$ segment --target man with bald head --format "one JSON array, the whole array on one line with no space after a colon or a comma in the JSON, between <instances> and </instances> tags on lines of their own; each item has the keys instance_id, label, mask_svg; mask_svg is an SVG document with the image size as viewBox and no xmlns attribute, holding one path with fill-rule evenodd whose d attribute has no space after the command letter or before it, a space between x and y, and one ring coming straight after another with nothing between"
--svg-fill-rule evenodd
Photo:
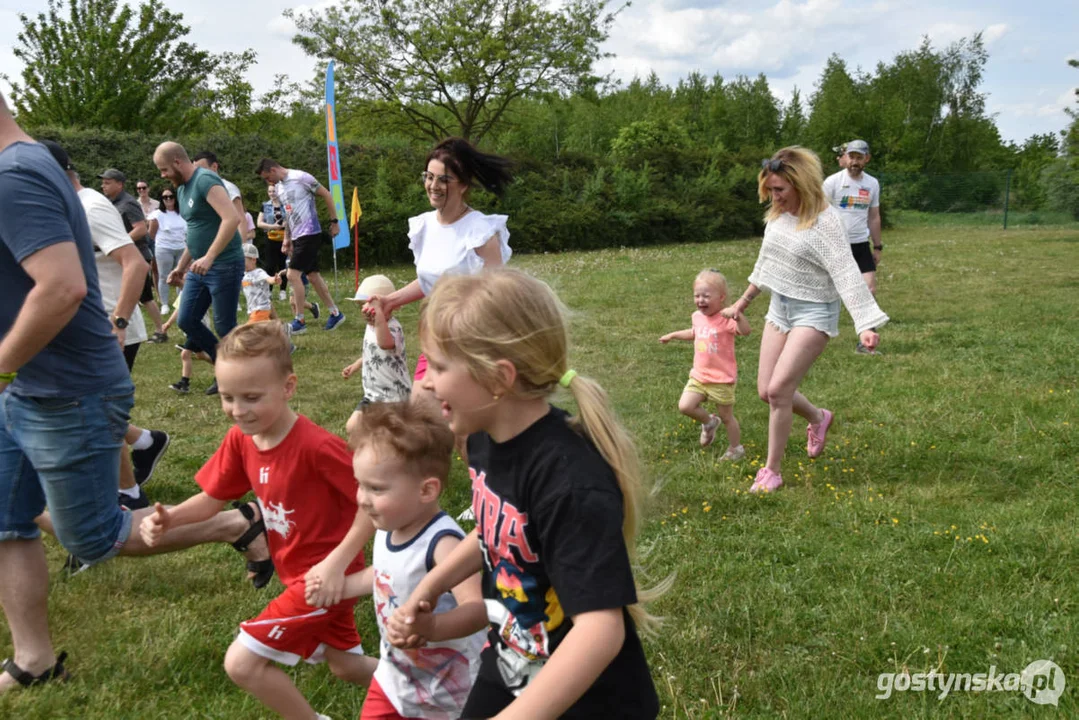
<instances>
[{"instance_id":1,"label":"man with bald head","mask_svg":"<svg viewBox=\"0 0 1079 720\"><path fill-rule=\"evenodd\" d=\"M235 327L244 266L239 221L225 187L219 177L213 172L194 165L183 147L176 142L164 142L156 149L153 160L162 177L168 179L177 189L178 210L187 224L186 249L168 279L169 284L184 286L177 325L188 335L189 349L205 351L215 360L218 337L223 337ZM212 303L216 336L200 322ZM216 380L205 393L211 395L217 392Z\"/></svg>"}]
</instances>

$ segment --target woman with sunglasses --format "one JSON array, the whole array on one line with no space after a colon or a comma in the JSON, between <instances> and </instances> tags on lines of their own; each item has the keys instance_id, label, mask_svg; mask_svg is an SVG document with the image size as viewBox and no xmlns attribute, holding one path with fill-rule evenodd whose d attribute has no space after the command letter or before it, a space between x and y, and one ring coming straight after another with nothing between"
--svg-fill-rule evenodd
<instances>
[{"instance_id":1,"label":"woman with sunglasses","mask_svg":"<svg viewBox=\"0 0 1079 720\"><path fill-rule=\"evenodd\" d=\"M169 287L167 280L169 274L176 266L186 247L187 224L178 211L175 189L168 188L161 195L162 208L150 214L149 233L155 244L155 257L159 269L158 290L163 312L167 313L169 306Z\"/></svg>"},{"instance_id":2,"label":"woman with sunglasses","mask_svg":"<svg viewBox=\"0 0 1079 720\"><path fill-rule=\"evenodd\" d=\"M365 316L374 317L374 304L380 303L387 318L399 307L421 299L430 293L436 281L445 273L476 275L485 267L505 265L511 255L506 215L487 215L469 206L470 190L477 185L500 197L512 179L511 162L506 158L481 152L463 138L450 138L441 142L428 154L421 178L432 211L410 218L408 234L417 270L417 279L385 297L373 296L364 306ZM421 392L419 381L426 375L427 358L422 353L418 356L412 395Z\"/></svg>"},{"instance_id":3,"label":"woman with sunglasses","mask_svg":"<svg viewBox=\"0 0 1079 720\"><path fill-rule=\"evenodd\" d=\"M889 320L868 289L851 254L842 221L823 193L823 175L820 160L812 151L797 146L785 148L763 162L758 179L759 201L769 203L763 242L744 295L721 313L730 318L739 315L765 289L772 293L761 342L758 372L758 394L770 407L767 462L758 472L749 492L771 492L782 486L781 464L795 413L807 420L807 453L812 459L822 454L834 413L811 403L798 389L805 374L838 331L840 299L846 307L863 344L872 350L880 339L874 330Z\"/></svg>"}]
</instances>

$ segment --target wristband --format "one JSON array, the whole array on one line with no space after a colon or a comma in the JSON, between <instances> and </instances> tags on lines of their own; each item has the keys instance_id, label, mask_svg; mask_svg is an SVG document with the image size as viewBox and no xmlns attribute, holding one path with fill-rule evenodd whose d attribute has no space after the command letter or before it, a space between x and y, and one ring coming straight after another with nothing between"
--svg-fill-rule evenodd
<instances>
[{"instance_id":1,"label":"wristband","mask_svg":"<svg viewBox=\"0 0 1079 720\"><path fill-rule=\"evenodd\" d=\"M17 376L17 372L7 372L5 373L0 373L0 382L10 384L15 380Z\"/></svg>"},{"instance_id":2,"label":"wristband","mask_svg":"<svg viewBox=\"0 0 1079 720\"><path fill-rule=\"evenodd\" d=\"M882 243L881 245L877 245L873 246L873 250L880 251L882 251L884 247Z\"/></svg>"}]
</instances>

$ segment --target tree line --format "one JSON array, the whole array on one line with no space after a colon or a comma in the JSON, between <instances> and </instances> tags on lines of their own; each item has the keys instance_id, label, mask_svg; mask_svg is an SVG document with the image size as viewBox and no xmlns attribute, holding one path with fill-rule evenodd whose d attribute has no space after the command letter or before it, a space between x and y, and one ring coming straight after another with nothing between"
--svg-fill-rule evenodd
<instances>
[{"instance_id":1,"label":"tree line","mask_svg":"<svg viewBox=\"0 0 1079 720\"><path fill-rule=\"evenodd\" d=\"M424 208L416 179L426 147L447 134L462 135L517 161L519 180L496 207L513 215L515 246L528 251L739 237L761 231L754 179L761 159L783 145L800 144L813 148L831 168L834 145L853 137L865 138L875 151L871 172L888 175L1012 171L1013 203L1025 209L1065 209L1079 217L1079 117L1060 135L1033 135L1021 144L1002 141L980 89L988 53L979 34L937 49L928 39L869 70L850 67L838 54L830 57L808 97L796 89L787 103L777 100L764 75L727 78L693 73L671 86L653 74L622 85L595 74L594 67L621 6L602 0L571 0L554 9L537 0L353 0L318 11L287 12L299 29L294 41L322 66L331 58L337 63L337 114L344 178L359 187L365 209L360 238L379 260L405 260L404 217ZM251 49L214 55L191 45L182 15L153 0L132 7L113 0L49 0L45 12L19 16L23 26L13 51L26 65L19 79L9 79L19 122L74 146L91 168L123 164L151 176L147 148L166 136L200 149L209 144L227 162L228 174L246 190L252 209L265 190L249 170L263 154L315 172L325 165L320 73L300 83L280 75L270 91L257 95L246 78L258 55ZM967 199L975 206L1000 189L983 185ZM910 191L897 196L917 210L925 195ZM495 210L495 198L476 198L477 203Z\"/></svg>"}]
</instances>

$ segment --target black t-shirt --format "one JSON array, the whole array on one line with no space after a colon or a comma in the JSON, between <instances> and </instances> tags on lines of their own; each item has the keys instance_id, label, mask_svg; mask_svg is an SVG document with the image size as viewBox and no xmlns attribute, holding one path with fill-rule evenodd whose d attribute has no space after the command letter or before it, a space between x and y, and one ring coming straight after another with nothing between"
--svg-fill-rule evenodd
<instances>
[{"instance_id":1,"label":"black t-shirt","mask_svg":"<svg viewBox=\"0 0 1079 720\"><path fill-rule=\"evenodd\" d=\"M508 442L496 443L485 433L472 434L467 441L475 513L484 561L483 585L488 604L491 651L485 651L480 676L490 683L518 695L540 670L572 626L571 615L622 607L626 637L620 652L581 699L562 717L571 718L655 718L658 713L658 700L636 630L625 607L637 601L632 569L622 534L623 498L613 471L589 440L570 427L566 411L552 407L548 414Z\"/></svg>"},{"instance_id":2,"label":"black t-shirt","mask_svg":"<svg viewBox=\"0 0 1079 720\"><path fill-rule=\"evenodd\" d=\"M138 201L125 191L121 191L115 198L111 200L115 208L120 212L126 232L130 233L136 223L145 221L145 215ZM145 258L148 250L147 235L135 241L136 245Z\"/></svg>"}]
</instances>

